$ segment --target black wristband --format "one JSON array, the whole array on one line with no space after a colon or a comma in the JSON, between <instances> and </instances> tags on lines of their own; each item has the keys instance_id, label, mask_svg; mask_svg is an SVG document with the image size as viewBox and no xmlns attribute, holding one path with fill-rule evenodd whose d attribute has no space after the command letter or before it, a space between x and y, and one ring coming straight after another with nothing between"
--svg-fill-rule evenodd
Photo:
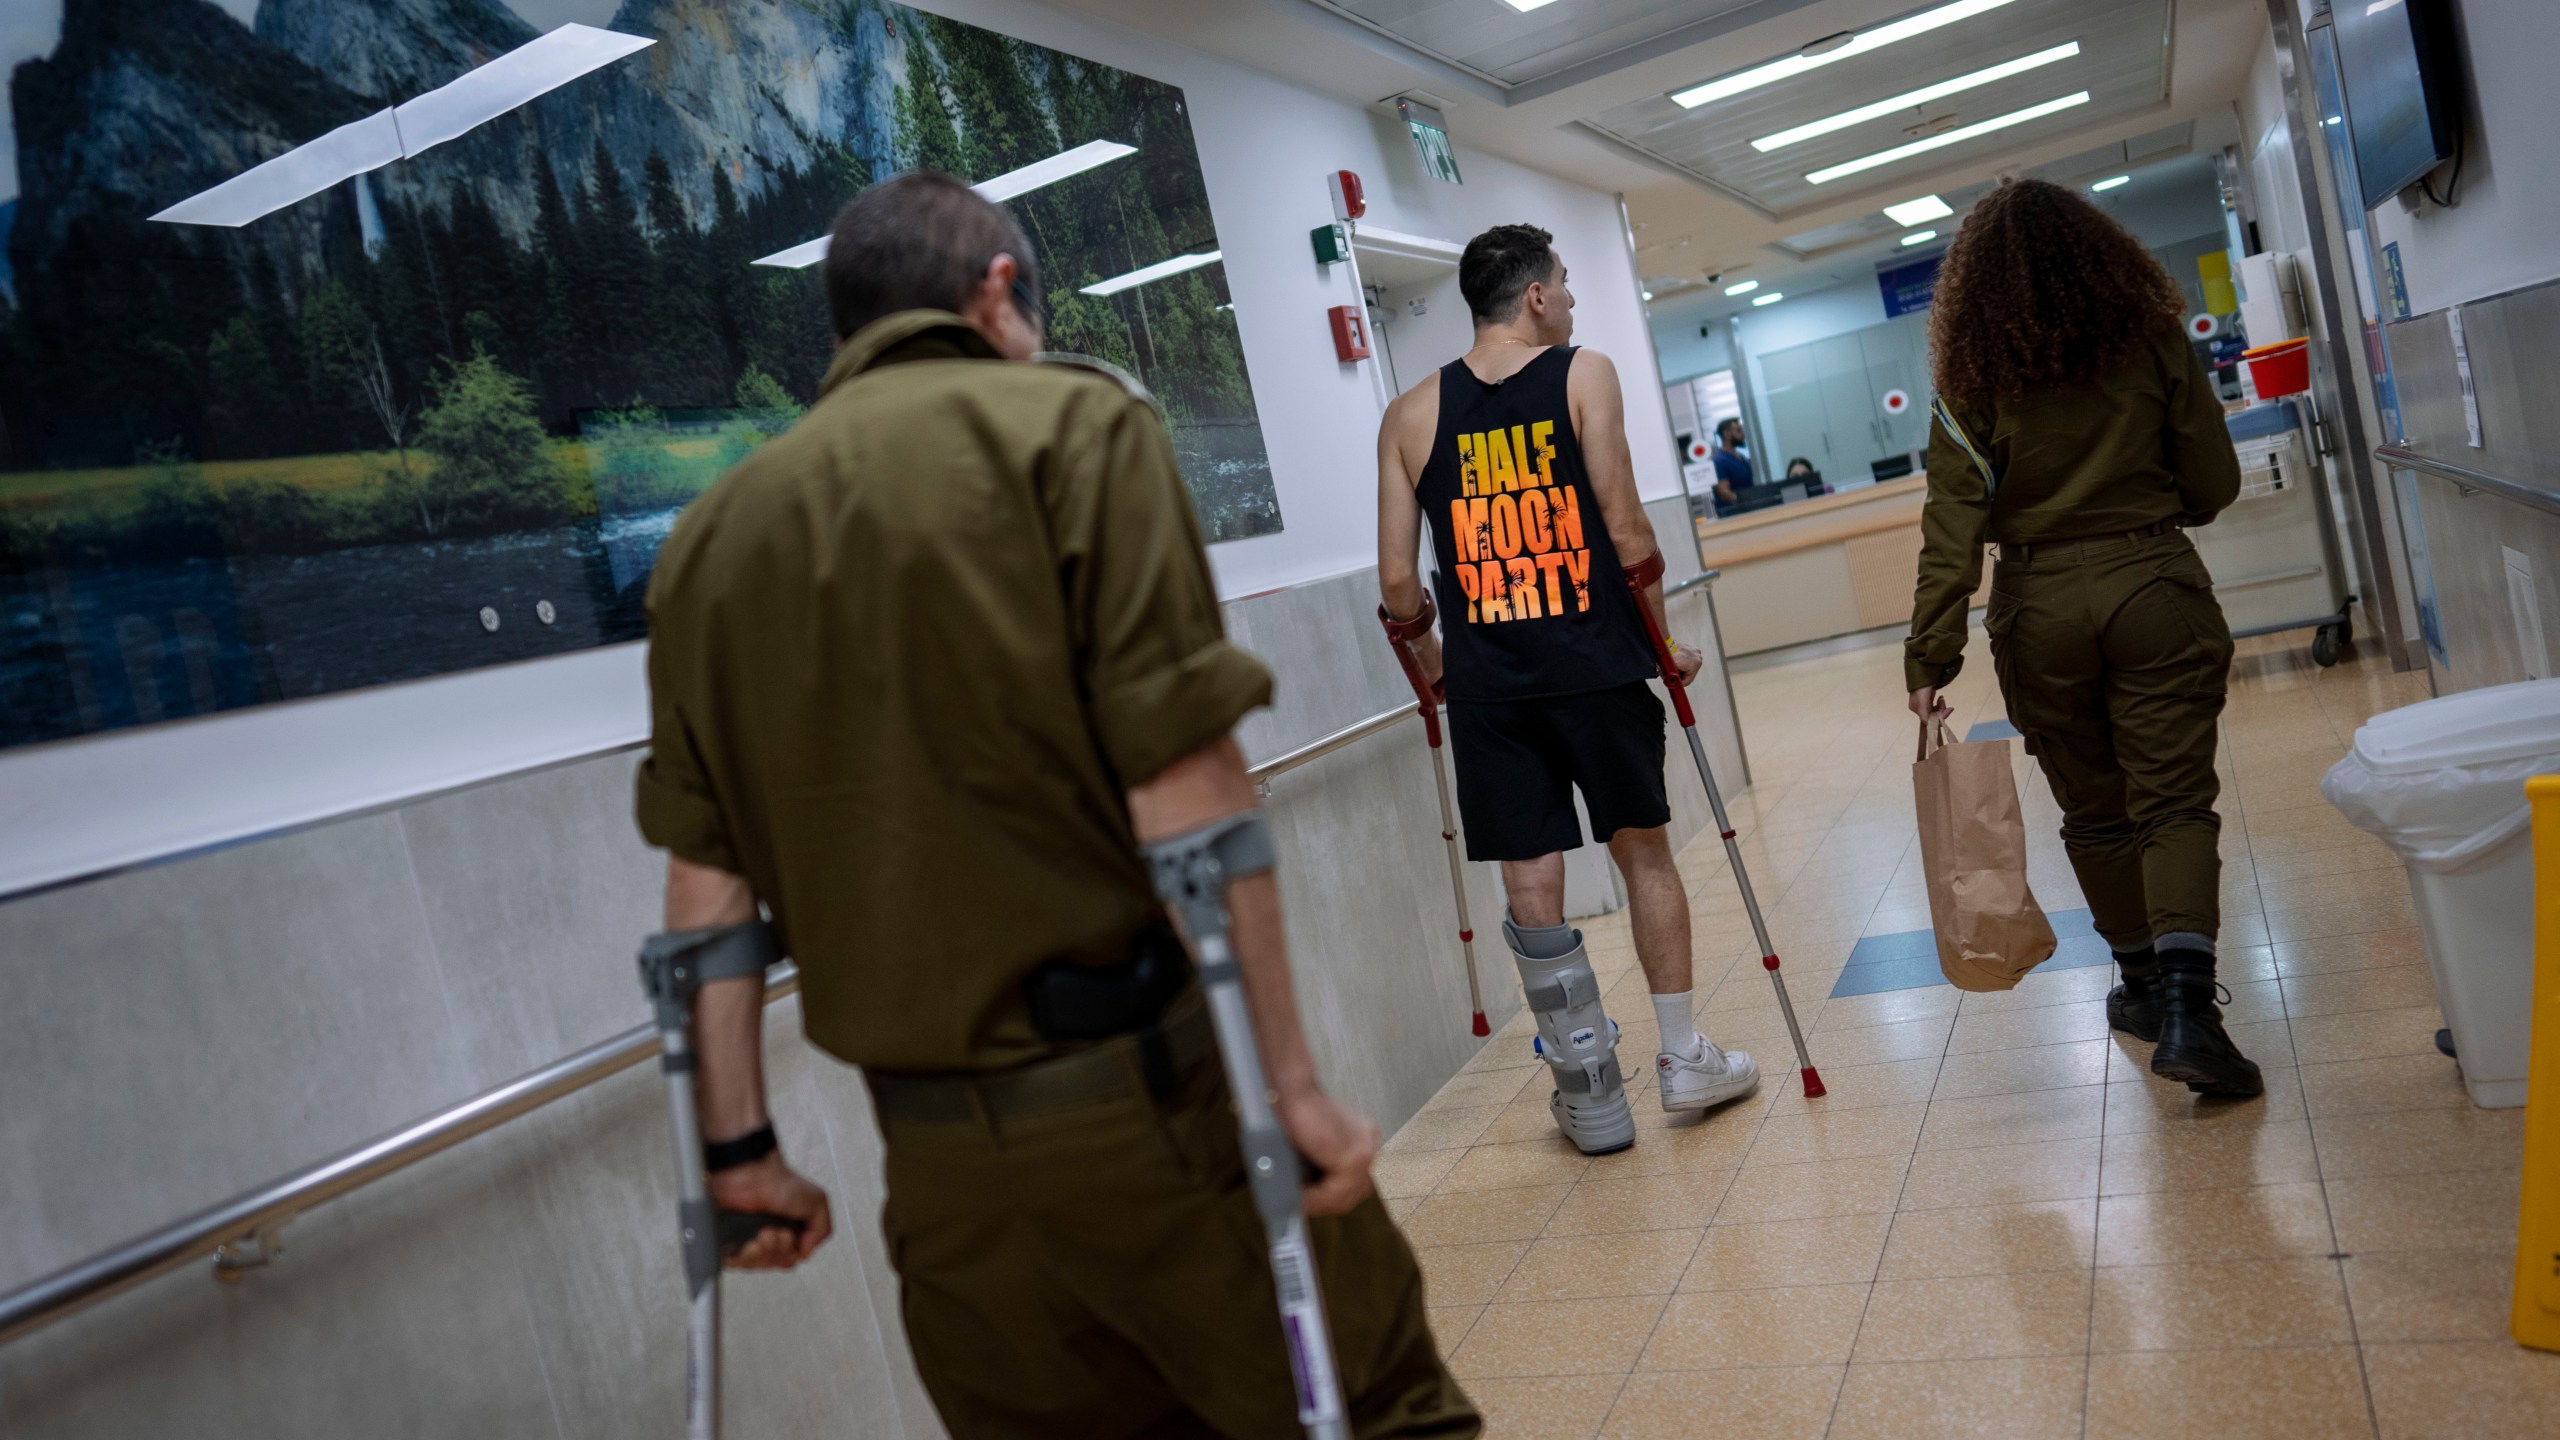
<instances>
[{"instance_id":1,"label":"black wristband","mask_svg":"<svg viewBox=\"0 0 2560 1440\"><path fill-rule=\"evenodd\" d=\"M770 1124L743 1135L726 1141L706 1141L703 1147L704 1166L707 1173L716 1173L752 1163L778 1151L778 1140Z\"/></svg>"}]
</instances>

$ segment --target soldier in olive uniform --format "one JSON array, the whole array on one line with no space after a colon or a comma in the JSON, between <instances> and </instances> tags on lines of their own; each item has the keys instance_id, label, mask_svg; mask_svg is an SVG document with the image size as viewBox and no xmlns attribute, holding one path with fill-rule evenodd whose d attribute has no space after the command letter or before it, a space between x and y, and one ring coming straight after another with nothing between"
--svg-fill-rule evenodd
<instances>
[{"instance_id":1,"label":"soldier in olive uniform","mask_svg":"<svg viewBox=\"0 0 2560 1440\"><path fill-rule=\"evenodd\" d=\"M2156 1045L2150 1068L2207 1096L2244 1097L2261 1093L2259 1070L2229 1040L2214 999L2220 868L2215 750L2233 645L2206 568L2182 529L2208 523L2238 495L2239 466L2209 380L2183 330L2184 294L2138 241L2075 191L2033 180L2006 183L1974 208L1944 259L1933 306L1930 343L1939 402L1928 457L1924 541L1905 673L1913 710L1927 717L1960 667L1986 540L2000 550L1985 622L2006 711L2040 764L2064 815L2062 836L2101 935L2114 947L2123 978L2106 1003L2112 1026Z\"/></svg>"},{"instance_id":2,"label":"soldier in olive uniform","mask_svg":"<svg viewBox=\"0 0 2560 1440\"><path fill-rule=\"evenodd\" d=\"M809 1040L866 1072L885 1146L887 1239L913 1355L943 1421L956 1436L1297 1435L1296 1398L1212 1028L1138 848L1255 805L1231 726L1270 694L1266 669L1225 638L1194 513L1161 422L1142 396L1091 369L1029 363L1042 339L1031 248L1010 217L950 177L915 173L876 186L837 219L823 276L840 348L810 413L696 500L667 539L649 592L654 739L637 784L642 832L670 853L666 925L684 933L754 921L760 904L801 971ZM1276 888L1265 873L1232 885L1233 935L1274 1100L1290 1139L1318 1173L1304 1193L1353 1429L1359 1436L1473 1436L1478 1419L1437 1358L1413 1256L1371 1190L1378 1130L1318 1086L1292 997ZM782 1215L729 1263L789 1269L828 1236L827 1197L782 1160L763 1105L760 978L706 984L694 1012L711 1198L724 1210Z\"/></svg>"}]
</instances>

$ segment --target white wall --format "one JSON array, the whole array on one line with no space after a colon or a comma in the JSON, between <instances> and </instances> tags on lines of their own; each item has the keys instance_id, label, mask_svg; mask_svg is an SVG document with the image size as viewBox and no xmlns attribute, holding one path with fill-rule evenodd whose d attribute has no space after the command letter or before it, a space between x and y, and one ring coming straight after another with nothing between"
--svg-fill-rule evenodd
<instances>
[{"instance_id":1,"label":"white wall","mask_svg":"<svg viewBox=\"0 0 2560 1440\"><path fill-rule=\"evenodd\" d=\"M2398 243L2412 313L2418 314L2560 278L2560 166L2551 155L2553 137L2560 132L2560 85L2554 85L2553 63L2560 58L2560 5L2547 0L2453 0L2459 52L2468 77L2463 168L2455 208L2445 210L2428 203L2414 216L2390 201L2372 215L2374 244Z\"/></svg>"},{"instance_id":2,"label":"white wall","mask_svg":"<svg viewBox=\"0 0 2560 1440\"><path fill-rule=\"evenodd\" d=\"M2264 249L2300 252L2307 244L2308 231L2301 204L2277 61L2271 37L2263 39L2249 74L2248 86L2239 101L2243 154L2249 169L2250 191L2255 204L2259 243ZM2306 74L2299 82L2307 86L2311 79Z\"/></svg>"},{"instance_id":3,"label":"white wall","mask_svg":"<svg viewBox=\"0 0 2560 1440\"><path fill-rule=\"evenodd\" d=\"M1668 384L1735 366L1727 324L1704 322L1704 305L1681 306L1674 302L1659 302L1653 307L1652 330L1663 381Z\"/></svg>"},{"instance_id":4,"label":"white wall","mask_svg":"<svg viewBox=\"0 0 2560 1440\"><path fill-rule=\"evenodd\" d=\"M1631 433L1668 435L1668 419L1650 353L1638 282L1615 197L1469 149L1457 135L1462 187L1426 179L1400 122L1149 36L1076 19L1017 0L935 0L924 7L1179 85L1187 97L1283 517L1281 533L1223 544L1211 552L1222 596L1234 598L1375 563L1375 401L1370 378L1335 360L1324 311L1357 300L1344 269L1316 264L1306 234L1332 218L1324 177L1340 168L1360 173L1369 197L1368 221L1388 229L1462 242L1495 223L1528 222L1550 229L1573 278L1577 342L1608 352L1619 364ZM1634 443L1639 493L1648 500L1682 493L1667 441ZM1398 355L1407 385L1418 379L1414 356Z\"/></svg>"}]
</instances>

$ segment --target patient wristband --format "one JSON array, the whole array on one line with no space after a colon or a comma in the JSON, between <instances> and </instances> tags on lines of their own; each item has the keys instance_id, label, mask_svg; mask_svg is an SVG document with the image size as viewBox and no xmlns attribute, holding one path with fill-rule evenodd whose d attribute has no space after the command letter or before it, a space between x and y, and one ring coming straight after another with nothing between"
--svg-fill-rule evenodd
<instances>
[{"instance_id":1,"label":"patient wristband","mask_svg":"<svg viewBox=\"0 0 2560 1440\"><path fill-rule=\"evenodd\" d=\"M703 1146L703 1160L706 1173L716 1173L753 1163L777 1152L779 1148L777 1136L769 1124L743 1135L726 1141L706 1141Z\"/></svg>"}]
</instances>

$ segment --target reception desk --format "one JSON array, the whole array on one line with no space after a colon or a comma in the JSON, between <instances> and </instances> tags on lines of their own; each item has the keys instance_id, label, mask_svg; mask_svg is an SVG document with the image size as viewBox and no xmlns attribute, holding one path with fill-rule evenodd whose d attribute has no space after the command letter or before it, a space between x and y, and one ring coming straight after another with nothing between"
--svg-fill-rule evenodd
<instances>
[{"instance_id":1,"label":"reception desk","mask_svg":"<svg viewBox=\"0 0 2560 1440\"><path fill-rule=\"evenodd\" d=\"M1717 586L1717 608L1727 655L1741 656L1870 629L1908 624L1914 592L1926 477L1917 475L1696 525L1703 565L1723 572Z\"/></svg>"}]
</instances>

